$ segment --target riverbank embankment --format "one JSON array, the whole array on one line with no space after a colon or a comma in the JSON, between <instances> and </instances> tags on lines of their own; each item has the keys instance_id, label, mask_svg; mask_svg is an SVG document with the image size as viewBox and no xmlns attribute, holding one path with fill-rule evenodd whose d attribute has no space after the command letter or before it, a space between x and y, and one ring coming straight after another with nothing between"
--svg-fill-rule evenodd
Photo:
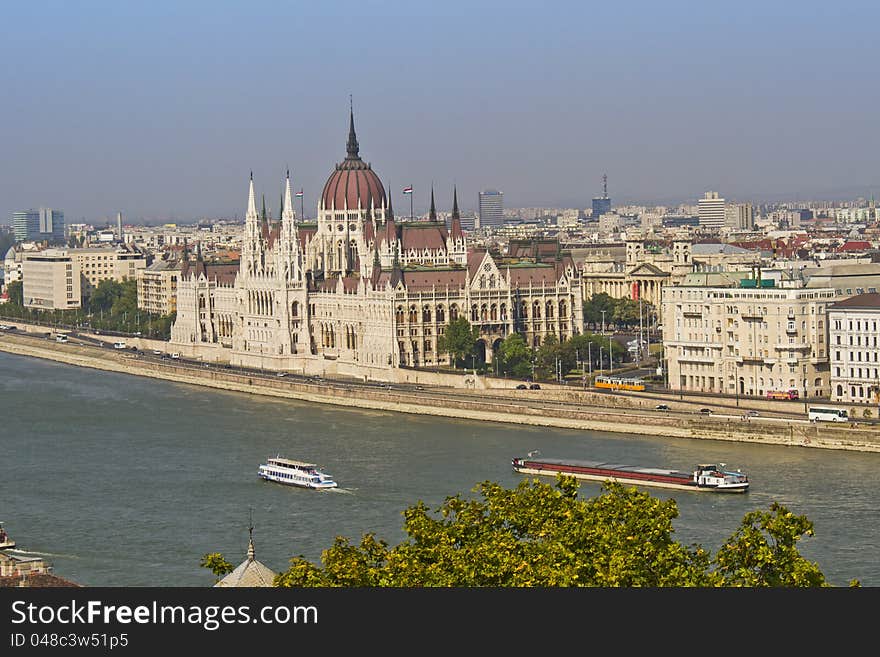
<instances>
[{"instance_id":1,"label":"riverbank embankment","mask_svg":"<svg viewBox=\"0 0 880 657\"><path fill-rule=\"evenodd\" d=\"M650 400L620 396L610 397L587 391L541 391L463 390L450 387L393 389L343 380L310 381L295 377L278 377L272 374L238 373L218 368L147 358L126 350L115 350L74 343L61 344L44 338L13 333L0 335L0 351L84 367L230 391L356 408L502 423L655 436L772 444L880 453L880 427L864 424L842 426L776 418L745 418L738 416L706 416L690 411L663 413L654 411Z\"/></svg>"}]
</instances>

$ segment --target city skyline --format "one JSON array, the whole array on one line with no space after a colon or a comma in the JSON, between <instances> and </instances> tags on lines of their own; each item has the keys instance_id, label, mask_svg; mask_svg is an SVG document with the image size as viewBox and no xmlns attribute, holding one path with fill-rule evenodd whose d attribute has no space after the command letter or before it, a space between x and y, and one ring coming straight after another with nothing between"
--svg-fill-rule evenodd
<instances>
[{"instance_id":1,"label":"city skyline","mask_svg":"<svg viewBox=\"0 0 880 657\"><path fill-rule=\"evenodd\" d=\"M514 3L448 4L441 10L400 3L335 3L331 7L154 3L141 7L96 2L10 7L8 24L17 26L0 43L4 59L16 62L0 74L9 102L0 107L0 128L5 154L0 167L0 222L9 225L13 211L36 207L61 208L69 222L111 220L121 211L126 222L243 216L248 173L253 170L258 191L275 210L288 167L310 217L332 167L344 158L350 95L362 154L390 188L399 213L409 204L401 189L412 185L415 212L426 212L433 186L438 211L450 211L454 185L464 212L471 211L480 189L504 189L506 207L589 207L607 172L613 205L694 203L709 189L736 201L839 200L870 197L877 186L878 148L872 108L876 103L870 27L880 11L868 2L830 6L801 2L795 15L787 3L740 4L736 15L704 5L632 3L624 8L554 3L535 15L530 5Z\"/></svg>"}]
</instances>

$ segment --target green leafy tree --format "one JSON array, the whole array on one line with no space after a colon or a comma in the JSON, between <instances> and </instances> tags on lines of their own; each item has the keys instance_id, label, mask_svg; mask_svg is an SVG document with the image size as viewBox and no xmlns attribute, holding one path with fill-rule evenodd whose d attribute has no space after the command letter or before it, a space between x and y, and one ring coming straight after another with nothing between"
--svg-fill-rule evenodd
<instances>
[{"instance_id":1,"label":"green leafy tree","mask_svg":"<svg viewBox=\"0 0 880 657\"><path fill-rule=\"evenodd\" d=\"M617 299L615 303L612 315L614 323L619 326L623 325L628 327L639 324L639 302L631 299Z\"/></svg>"},{"instance_id":2,"label":"green leafy tree","mask_svg":"<svg viewBox=\"0 0 880 657\"><path fill-rule=\"evenodd\" d=\"M536 351L535 361L535 368L536 376L542 379L556 379L557 358L560 354L561 350L559 340L555 334L547 334Z\"/></svg>"},{"instance_id":3,"label":"green leafy tree","mask_svg":"<svg viewBox=\"0 0 880 657\"><path fill-rule=\"evenodd\" d=\"M532 362L532 351L527 345L524 337L520 334L516 333L512 333L504 339L500 346L498 356L500 360L502 371L507 374L520 378L525 378L531 374Z\"/></svg>"},{"instance_id":4,"label":"green leafy tree","mask_svg":"<svg viewBox=\"0 0 880 657\"><path fill-rule=\"evenodd\" d=\"M795 543L804 535L813 536L813 523L804 516L795 515L782 505L774 502L768 512L756 511L746 514L737 532L721 548L715 558L717 571L726 586L810 587L825 586L825 579L817 564L807 560L799 554Z\"/></svg>"},{"instance_id":5,"label":"green leafy tree","mask_svg":"<svg viewBox=\"0 0 880 657\"><path fill-rule=\"evenodd\" d=\"M108 279L100 282L91 293L89 301L89 305L93 312L110 312L115 302L121 297L123 292L122 285L118 282L112 279Z\"/></svg>"},{"instance_id":6,"label":"green leafy tree","mask_svg":"<svg viewBox=\"0 0 880 657\"><path fill-rule=\"evenodd\" d=\"M824 586L826 581L817 567L801 558L794 545L800 536L812 531L811 523L775 504L768 513L747 514L740 531L727 542L715 561L700 545L684 546L674 540L672 522L679 515L674 499L661 500L634 488L607 481L597 498L579 499L577 479L559 475L554 485L525 479L513 490L487 480L473 489L480 497L449 496L435 514L421 501L403 511L407 539L394 548L366 533L358 546L341 536L322 553L320 566L299 556L291 560L288 570L278 575L274 584L287 587L563 587L570 586L625 587L796 586Z\"/></svg>"},{"instance_id":7,"label":"green leafy tree","mask_svg":"<svg viewBox=\"0 0 880 657\"><path fill-rule=\"evenodd\" d=\"M8 303L18 306L23 306L23 286L22 281L11 281L6 287L9 299Z\"/></svg>"},{"instance_id":8,"label":"green leafy tree","mask_svg":"<svg viewBox=\"0 0 880 657\"><path fill-rule=\"evenodd\" d=\"M474 353L474 348L480 332L476 327L472 327L466 318L459 317L447 324L444 334L438 340L438 349L442 352L448 353L454 364L462 362L465 358Z\"/></svg>"},{"instance_id":9,"label":"green leafy tree","mask_svg":"<svg viewBox=\"0 0 880 657\"><path fill-rule=\"evenodd\" d=\"M210 569L217 578L218 582L225 575L230 573L234 570L234 566L224 558L222 554L217 552L205 554L202 558L199 566Z\"/></svg>"},{"instance_id":10,"label":"green leafy tree","mask_svg":"<svg viewBox=\"0 0 880 657\"><path fill-rule=\"evenodd\" d=\"M603 319L602 311L605 310L605 320L606 326L611 324L613 320L613 314L615 307L615 300L606 293L598 293L591 296L591 298L583 304L584 321L590 323L595 329L601 326Z\"/></svg>"}]
</instances>

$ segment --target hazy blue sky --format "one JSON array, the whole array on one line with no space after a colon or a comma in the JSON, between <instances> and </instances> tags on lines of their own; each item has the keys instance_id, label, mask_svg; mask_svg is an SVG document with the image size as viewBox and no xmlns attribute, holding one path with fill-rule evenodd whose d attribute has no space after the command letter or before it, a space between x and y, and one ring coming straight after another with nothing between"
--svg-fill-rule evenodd
<instances>
[{"instance_id":1,"label":"hazy blue sky","mask_svg":"<svg viewBox=\"0 0 880 657\"><path fill-rule=\"evenodd\" d=\"M0 219L7 222L12 210L43 205L64 209L68 222L114 217L119 210L130 220L243 215L249 171L276 211L285 168L305 191L306 214L311 216L325 180L345 152L349 97L352 93L361 154L393 190L396 212L409 211L401 187L414 185L416 212L427 206L432 180L440 209L449 209L454 182L464 208L473 208L480 188L497 188L505 193L505 206L589 206L606 170L613 201L673 202L695 200L710 188L734 200L880 196L878 60L880 13L876 2L675 2L395 2L227 2L9 1L0 10Z\"/></svg>"}]
</instances>

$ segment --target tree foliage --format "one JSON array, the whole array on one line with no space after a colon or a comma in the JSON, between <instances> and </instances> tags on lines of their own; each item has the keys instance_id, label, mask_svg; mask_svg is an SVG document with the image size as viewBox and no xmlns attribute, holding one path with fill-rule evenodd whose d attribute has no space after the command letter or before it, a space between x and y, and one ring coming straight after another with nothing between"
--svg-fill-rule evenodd
<instances>
[{"instance_id":1,"label":"tree foliage","mask_svg":"<svg viewBox=\"0 0 880 657\"><path fill-rule=\"evenodd\" d=\"M473 353L476 342L479 337L479 329L471 325L465 317L458 317L447 324L444 334L438 338L438 349L442 352L448 353L454 362L460 362Z\"/></svg>"},{"instance_id":2,"label":"tree foliage","mask_svg":"<svg viewBox=\"0 0 880 657\"><path fill-rule=\"evenodd\" d=\"M673 520L679 516L675 499L661 500L634 488L607 481L597 498L579 499L577 479L560 475L554 485L525 479L513 490L487 480L474 489L481 497L449 496L435 514L421 501L403 511L407 540L392 548L368 532L357 546L345 537L337 537L333 545L322 553L320 566L299 556L291 559L290 567L276 578L277 587L625 587L827 586L818 566L800 557L795 544L802 535L812 535L812 524L804 516L797 516L775 503L768 512L747 513L739 530L727 541L714 559L700 545L684 546L673 539Z\"/></svg>"},{"instance_id":3,"label":"tree foliage","mask_svg":"<svg viewBox=\"0 0 880 657\"><path fill-rule=\"evenodd\" d=\"M11 281L6 287L9 303L20 306L23 305L23 286L22 281Z\"/></svg>"},{"instance_id":4,"label":"tree foliage","mask_svg":"<svg viewBox=\"0 0 880 657\"><path fill-rule=\"evenodd\" d=\"M234 570L234 566L224 558L223 554L215 552L206 554L201 559L200 566L211 570L217 578L218 582L225 575L230 573Z\"/></svg>"},{"instance_id":5,"label":"tree foliage","mask_svg":"<svg viewBox=\"0 0 880 657\"><path fill-rule=\"evenodd\" d=\"M511 333L502 342L496 356L500 362L500 368L503 373L509 375L519 378L526 378L531 374L533 353L526 343L525 339L521 334L515 333Z\"/></svg>"}]
</instances>

